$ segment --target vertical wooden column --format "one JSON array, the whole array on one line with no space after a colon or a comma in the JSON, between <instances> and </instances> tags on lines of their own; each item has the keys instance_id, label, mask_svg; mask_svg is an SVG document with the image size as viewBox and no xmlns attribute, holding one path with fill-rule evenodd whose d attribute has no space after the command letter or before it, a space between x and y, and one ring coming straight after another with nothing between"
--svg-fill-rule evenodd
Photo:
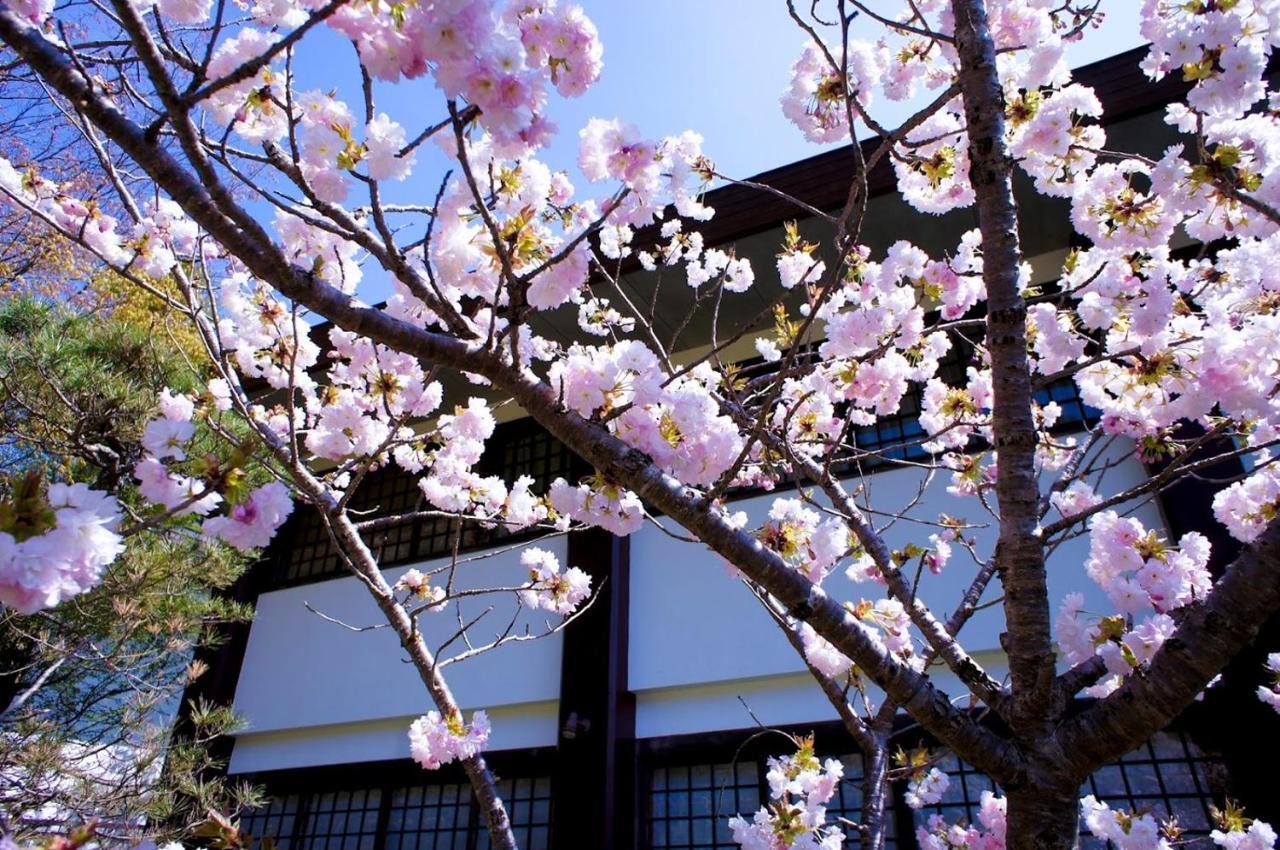
<instances>
[{"instance_id":1,"label":"vertical wooden column","mask_svg":"<svg viewBox=\"0 0 1280 850\"><path fill-rule=\"evenodd\" d=\"M1274 793L1273 765L1280 759L1280 738L1267 732L1277 719L1273 710L1257 699L1256 688L1267 680L1263 666L1267 653L1280 650L1280 616L1273 616L1262 629L1256 641L1242 652L1226 667L1217 686L1208 689L1203 700L1192 704L1184 714L1193 742L1204 749L1220 754L1225 768L1226 788L1214 788L1243 804L1248 816L1272 822L1280 821L1280 801ZM1184 478L1158 494L1158 501L1169 531L1175 539L1193 530L1205 535L1211 543L1210 570L1216 580L1243 548L1214 517L1211 503L1226 483L1246 472L1240 460L1230 459L1206 467L1195 477ZM1192 455L1191 461L1202 460L1233 448L1228 440L1215 440ZM1204 433L1200 425L1184 424L1176 433L1181 438L1195 438ZM1148 467L1154 475L1163 466Z\"/></svg>"},{"instance_id":2,"label":"vertical wooden column","mask_svg":"<svg viewBox=\"0 0 1280 850\"><path fill-rule=\"evenodd\" d=\"M593 606L565 630L562 657L558 740L555 772L552 848L598 848L602 850L633 850L635 841L635 701L627 686L627 645L629 542L596 528L569 536L567 566L575 566L589 573L597 596Z\"/></svg>"}]
</instances>

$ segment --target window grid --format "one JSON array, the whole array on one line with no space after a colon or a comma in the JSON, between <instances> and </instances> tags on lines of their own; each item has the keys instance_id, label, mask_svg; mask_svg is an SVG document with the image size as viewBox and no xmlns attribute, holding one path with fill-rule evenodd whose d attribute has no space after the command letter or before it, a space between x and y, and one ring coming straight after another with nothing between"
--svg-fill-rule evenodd
<instances>
[{"instance_id":1,"label":"window grid","mask_svg":"<svg viewBox=\"0 0 1280 850\"><path fill-rule=\"evenodd\" d=\"M854 432L854 443L861 452L877 452L881 459L892 460L921 459L928 455L921 444L927 439L926 433L919 420L921 402L918 395L912 394L904 397L898 413L891 416L878 418L874 425L857 427Z\"/></svg>"},{"instance_id":2,"label":"window grid","mask_svg":"<svg viewBox=\"0 0 1280 850\"><path fill-rule=\"evenodd\" d=\"M736 814L748 819L769 799L766 757L755 759L742 759L734 763L711 763L657 767L650 776L648 799L647 847L657 850L716 850L736 848L728 822ZM834 823L841 817L856 822L861 818L862 759L857 754L839 757L845 766L844 777L828 806L828 821ZM886 847L895 847L894 820L891 807L885 807Z\"/></svg>"},{"instance_id":3,"label":"window grid","mask_svg":"<svg viewBox=\"0 0 1280 850\"><path fill-rule=\"evenodd\" d=\"M542 492L557 477L572 478L575 463L567 447L529 420L499 425L476 469L480 475L498 475L509 484L522 475L533 477L535 491ZM460 539L458 521L445 517L425 517L372 531L365 538L380 565L384 567L450 554L456 546L461 550L475 549L511 535L500 527L487 529L474 522L462 523ZM322 520L314 510L298 511L281 538L272 585L283 586L308 582L340 574L344 571ZM352 509L367 518L414 512L428 508L417 487L417 477L392 466L368 474L351 502Z\"/></svg>"},{"instance_id":4,"label":"window grid","mask_svg":"<svg viewBox=\"0 0 1280 850\"><path fill-rule=\"evenodd\" d=\"M391 794L391 803L385 835L385 850L466 850L473 818L469 787L459 784L448 784L395 789Z\"/></svg>"},{"instance_id":5,"label":"window grid","mask_svg":"<svg viewBox=\"0 0 1280 850\"><path fill-rule=\"evenodd\" d=\"M1213 829L1209 808L1213 798L1213 787L1207 772L1216 761L1199 751L1183 732L1171 730L1156 734L1148 743L1090 776L1086 791L1112 807L1138 811L1147 810L1160 823L1176 816L1179 826L1187 832L1188 837L1205 836ZM1083 844L1100 850L1104 843L1089 836Z\"/></svg>"},{"instance_id":6,"label":"window grid","mask_svg":"<svg viewBox=\"0 0 1280 850\"><path fill-rule=\"evenodd\" d=\"M356 789L321 793L310 798L304 826L299 832L298 845L308 850L374 850L382 791L378 789Z\"/></svg>"},{"instance_id":7,"label":"window grid","mask_svg":"<svg viewBox=\"0 0 1280 850\"><path fill-rule=\"evenodd\" d=\"M928 455L921 443L927 440L927 435L919 420L922 402L922 390L916 390L905 396L897 414L879 418L873 425L855 427L853 432L854 443L860 452L877 452L877 457L871 460L871 465L884 461L925 459ZM1074 381L1068 378L1057 381L1047 387L1035 392L1034 399L1040 406L1056 401L1062 411L1054 426L1057 430L1069 425L1084 427L1097 421L1101 412L1085 404ZM950 385L959 386L965 383L963 368L959 367L960 377L954 380L948 377L958 371L958 360L940 366L939 373Z\"/></svg>"},{"instance_id":8,"label":"window grid","mask_svg":"<svg viewBox=\"0 0 1280 850\"><path fill-rule=\"evenodd\" d=\"M642 846L648 850L734 850L728 820L736 814L749 819L768 798L766 757L740 759L736 764L720 762L682 763L674 760L656 764L647 773ZM1151 813L1161 824L1174 815L1190 839L1204 836L1212 829L1210 811L1216 788L1210 777L1218 761L1199 750L1181 730L1160 732L1142 747L1094 773L1081 789L1080 795L1091 794L1117 809ZM940 803L914 811L897 806L906 785L891 785L885 816L887 848L916 848L914 835L898 842L894 827L924 826L931 815L941 815L949 824L960 820L977 825L982 791L1000 792L990 778L951 754L937 762L951 781ZM844 778L828 807L828 822L860 820L862 764L860 755L843 756ZM1102 843L1082 831L1082 845L1089 850L1105 850ZM902 823L895 816L895 811L901 812ZM843 827L847 837L853 828Z\"/></svg>"},{"instance_id":9,"label":"window grid","mask_svg":"<svg viewBox=\"0 0 1280 850\"><path fill-rule=\"evenodd\" d=\"M255 843L269 836L280 850L486 850L490 847L486 827L468 785L461 783L436 784L321 791L272 797L261 807L242 813L240 827ZM549 850L552 807L552 783L548 775L500 780L498 787L507 809L518 844L525 850Z\"/></svg>"},{"instance_id":10,"label":"window grid","mask_svg":"<svg viewBox=\"0 0 1280 850\"><path fill-rule=\"evenodd\" d=\"M735 813L750 817L766 797L763 761L741 760L736 763L680 765L654 769L651 777L649 799L648 846L658 850L687 850L691 848L735 848L727 822Z\"/></svg>"},{"instance_id":11,"label":"window grid","mask_svg":"<svg viewBox=\"0 0 1280 850\"><path fill-rule=\"evenodd\" d=\"M290 850L296 818L298 813L300 798L297 794L271 798L262 806L248 811L240 819L240 827L243 831L256 839L271 838L279 850Z\"/></svg>"},{"instance_id":12,"label":"window grid","mask_svg":"<svg viewBox=\"0 0 1280 850\"><path fill-rule=\"evenodd\" d=\"M1078 387L1073 379L1065 378L1054 382L1047 387L1037 391L1034 395L1035 401L1042 406L1054 401L1061 407L1062 412L1054 427L1059 427L1069 424L1086 425L1096 421L1100 416L1100 411L1085 404L1080 395Z\"/></svg>"},{"instance_id":13,"label":"window grid","mask_svg":"<svg viewBox=\"0 0 1280 850\"><path fill-rule=\"evenodd\" d=\"M1193 745L1182 731L1171 730L1156 734L1148 743L1092 774L1081 789L1081 795L1091 794L1115 809L1150 813L1160 824L1176 815L1180 826L1192 838L1206 835L1212 830L1209 808L1213 800L1213 791L1206 772L1215 761ZM953 755L948 755L937 766L950 776L951 782L940 803L912 812L916 826L923 826L931 815L940 814L950 823L962 817L969 823L976 823L981 794L985 790L998 790L989 778ZM1082 845L1090 850L1103 850L1105 843L1085 833L1082 825Z\"/></svg>"}]
</instances>

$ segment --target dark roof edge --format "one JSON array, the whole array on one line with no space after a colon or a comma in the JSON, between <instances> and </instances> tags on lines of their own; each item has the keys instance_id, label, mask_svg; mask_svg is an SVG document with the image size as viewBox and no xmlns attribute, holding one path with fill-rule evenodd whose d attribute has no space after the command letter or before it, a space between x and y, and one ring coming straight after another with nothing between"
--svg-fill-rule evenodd
<instances>
[{"instance_id":1,"label":"dark roof edge","mask_svg":"<svg viewBox=\"0 0 1280 850\"><path fill-rule=\"evenodd\" d=\"M1103 107L1102 124L1110 124L1160 108L1184 96L1191 86L1175 74L1153 82L1139 67L1149 47L1144 45L1073 70L1073 82L1093 87ZM805 211L787 200L767 192L732 183L706 192L703 201L717 211L713 218L697 227L708 246L722 244L775 227L790 219L807 217ZM853 146L847 145L748 177L751 182L767 185L823 211L842 207L854 170ZM868 187L872 197L896 190L896 178L887 156L868 175ZM878 135L860 143L865 158L870 156L883 141ZM637 246L647 244L648 228L634 240Z\"/></svg>"}]
</instances>

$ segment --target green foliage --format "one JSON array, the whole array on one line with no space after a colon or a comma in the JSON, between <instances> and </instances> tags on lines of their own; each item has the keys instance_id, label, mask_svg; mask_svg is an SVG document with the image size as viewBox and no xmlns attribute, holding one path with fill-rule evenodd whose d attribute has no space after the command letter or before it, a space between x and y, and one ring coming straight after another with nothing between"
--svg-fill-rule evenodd
<instances>
[{"instance_id":1,"label":"green foliage","mask_svg":"<svg viewBox=\"0 0 1280 850\"><path fill-rule=\"evenodd\" d=\"M157 392L165 386L191 390L197 379L182 353L143 327L100 315L63 315L55 308L23 297L0 303L0 435L0 468L6 471L38 464L53 465L63 474L94 472L107 486L124 480L141 453L138 443L143 427L154 411Z\"/></svg>"},{"instance_id":2,"label":"green foliage","mask_svg":"<svg viewBox=\"0 0 1280 850\"><path fill-rule=\"evenodd\" d=\"M27 297L0 300L0 498L18 506L31 481L44 476L84 482L116 494L128 513L124 524L146 530L126 537L127 550L108 570L100 586L52 610L25 617L0 609L0 774L17 779L0 796L11 823L33 825L33 811L67 824L97 819L100 836L147 834L159 839L179 837L211 809L235 810L254 801L252 789L229 786L218 778L211 742L234 728L235 719L225 706L191 704L182 737L170 733L185 688L208 671L192 653L218 643L222 624L246 620L252 613L223 594L247 567L243 556L200 537L197 518L156 520L133 491L132 468L143 455L139 440L163 387L192 392L201 386L200 361L166 335L123 314L74 315ZM238 434L218 434L208 422L200 422L191 464L226 475L238 467ZM11 524L33 520L25 516L11 517Z\"/></svg>"}]
</instances>

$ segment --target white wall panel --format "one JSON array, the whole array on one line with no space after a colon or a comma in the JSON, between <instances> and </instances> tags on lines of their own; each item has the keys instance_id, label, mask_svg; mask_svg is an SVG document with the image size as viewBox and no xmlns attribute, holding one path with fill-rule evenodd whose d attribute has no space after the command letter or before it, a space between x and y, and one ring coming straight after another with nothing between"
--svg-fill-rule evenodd
<instances>
[{"instance_id":1,"label":"white wall panel","mask_svg":"<svg viewBox=\"0 0 1280 850\"><path fill-rule=\"evenodd\" d=\"M317 726L282 731L244 734L237 736L228 771L233 774L309 766L407 758L409 754L407 730L414 717L406 716L361 723ZM553 745L557 738L558 707L556 701L490 709L493 728L489 750L517 749Z\"/></svg>"},{"instance_id":2,"label":"white wall panel","mask_svg":"<svg viewBox=\"0 0 1280 850\"><path fill-rule=\"evenodd\" d=\"M637 693L637 737L642 738L689 734L729 729L746 729L754 726L757 719L768 727L838 720L837 716L808 671L773 676L648 690ZM954 697L966 693L956 678L945 668L934 667L931 674L937 687ZM975 659L995 678L1002 679L1007 668L1002 653L979 653ZM870 687L869 696L877 705L882 698L877 688Z\"/></svg>"},{"instance_id":3,"label":"white wall panel","mask_svg":"<svg viewBox=\"0 0 1280 850\"><path fill-rule=\"evenodd\" d=\"M305 603L351 625L381 623L381 615L355 579L344 578L264 594L259 599L234 705L250 726L238 738L231 768L236 772L407 756L406 725L431 705L389 628L355 634L308 611ZM646 737L752 726L740 697L769 725L832 719L831 709L807 677L801 661L748 592L718 557L700 545L678 541L648 526L632 537L628 686L637 693L637 735ZM448 669L450 682L465 709L486 708L495 719L493 746L497 749L555 744L561 641L559 636L506 648ZM1070 590L1084 591L1088 609L1104 610L1103 597L1082 572L1088 538L1082 537L1062 545L1050 561L1050 592L1055 605ZM948 473L928 482L916 516L947 514L989 526L967 532L978 539L978 552L989 553L995 528L974 501L947 495ZM926 576L922 595L941 615L948 614L977 569L959 549L941 576ZM922 480L917 470L887 470L865 479L873 507L891 513L915 498ZM979 613L965 630L964 642L997 676L1004 666L997 646L1003 618L997 608ZM462 587L522 582L517 551L470 563L462 572ZM828 580L827 591L842 599L879 596L879 587L854 585L839 572ZM923 545L930 528L900 521L885 534L895 549L913 540ZM1140 481L1144 474L1137 461L1129 457L1108 474L1107 489ZM431 644L442 640L457 624L447 617L423 617L421 621ZM735 502L757 522L764 517L777 493ZM475 638L500 628L511 611L496 610ZM1147 525L1159 526L1158 513L1149 504L1137 513ZM563 539L546 544L565 559ZM484 603L469 601L463 611L478 614ZM1115 459L1126 458L1128 447L1116 447ZM999 596L996 581L985 598ZM386 572L393 582L402 568Z\"/></svg>"},{"instance_id":4,"label":"white wall panel","mask_svg":"<svg viewBox=\"0 0 1280 850\"><path fill-rule=\"evenodd\" d=\"M631 538L629 685L637 691L773 676L804 671L802 661L744 586L734 578L721 559L701 545L679 541L649 526ZM911 515L923 518L945 514L988 527L965 532L978 540L977 552L989 555L995 536L994 521L973 498L957 498L946 493L951 474L944 471L925 484L925 495ZM1069 591L1083 591L1089 610L1105 609L1104 596L1082 571L1089 545L1084 535L1061 545L1049 563L1049 585L1054 607ZM977 570L971 559L959 547L941 576L925 575L920 596L943 618L950 613ZM872 474L863 480L873 509L890 514L914 501L922 484L922 473L913 469L895 469ZM1003 618L998 606L976 614L961 637L972 652L998 649ZM1142 481L1144 472L1128 446L1117 446L1112 453L1122 463L1106 475L1108 491ZM827 580L826 590L838 599L876 598L882 593L878 586L853 584L839 571ZM899 548L913 541L925 547L932 527L899 521L884 534L892 548ZM747 511L753 526L765 518L774 499L788 494L780 492L734 502L733 508ZM1150 527L1162 525L1157 511L1149 504L1137 513ZM984 599L999 596L999 582L994 580ZM886 516L876 516L877 524L885 524Z\"/></svg>"},{"instance_id":5,"label":"white wall panel","mask_svg":"<svg viewBox=\"0 0 1280 850\"><path fill-rule=\"evenodd\" d=\"M327 621L308 610L306 605L356 627L386 622L365 588L353 576L274 591L260 595L233 707L248 721L248 734L418 716L433 707L424 687L389 627L358 633ZM448 680L462 706L469 710L558 700L562 636L555 635L538 640L513 644L447 668ZM527 580L527 572L520 565L517 550L459 565L457 587L514 586ZM513 595L461 599L462 616L470 620L492 604L496 609L469 632L474 643L491 640L505 628L516 608ZM429 646L436 647L457 629L457 621L450 613L431 613L418 618ZM546 630L543 613L523 612L521 622L535 632ZM566 545L563 537L541 544L564 558ZM387 580L394 582L406 567L386 571ZM449 656L465 648L457 642L444 653ZM448 562L436 561L418 567L422 569Z\"/></svg>"}]
</instances>

